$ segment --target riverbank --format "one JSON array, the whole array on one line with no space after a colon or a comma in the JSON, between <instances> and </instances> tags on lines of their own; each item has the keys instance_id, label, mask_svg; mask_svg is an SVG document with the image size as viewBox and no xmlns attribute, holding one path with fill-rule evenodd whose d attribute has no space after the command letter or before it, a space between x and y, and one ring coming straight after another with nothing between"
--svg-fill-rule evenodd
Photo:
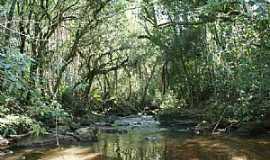
<instances>
[{"instance_id":1,"label":"riverbank","mask_svg":"<svg viewBox=\"0 0 270 160\"><path fill-rule=\"evenodd\" d=\"M251 160L268 160L270 155L269 150L270 138L246 138L218 135L198 135L187 132L161 128L159 127L150 127L136 126L136 128L121 126L129 131L126 133L98 133L98 142L86 143L81 143L66 145L62 145L59 147L34 147L22 148L14 150L14 154L5 157L5 160L31 159L32 160L70 160L68 159L77 160L108 160L125 159L130 160L132 159L137 160L141 159L154 160L161 160L168 159L172 160L176 159L183 160L199 159L216 160L236 160L240 159Z\"/></svg>"},{"instance_id":2,"label":"riverbank","mask_svg":"<svg viewBox=\"0 0 270 160\"><path fill-rule=\"evenodd\" d=\"M96 142L98 139L98 134L102 133L121 134L125 134L132 130L138 128L153 127L157 127L159 124L159 122L155 120L153 116L137 116L133 116L123 117L115 117L115 120L111 121L111 118L103 121L97 122L94 124L86 126L79 125L75 128L72 126L58 126L57 128L53 128L49 129L47 133L42 135L36 136L30 134L18 135L10 135L9 138L5 138L1 137L0 142L0 146L3 146L0 149L0 156L3 156L14 153L12 151L13 149L28 148L51 147L55 147L68 144L71 145L71 144L92 143Z\"/></svg>"},{"instance_id":3,"label":"riverbank","mask_svg":"<svg viewBox=\"0 0 270 160\"><path fill-rule=\"evenodd\" d=\"M152 116L140 115L134 115L123 117L118 117L103 119L103 121L96 122L92 125L86 126L77 126L77 128L73 128L69 126L58 126L58 128L51 128L47 134L36 137L29 134L24 135L20 136L10 136L14 138L6 139L1 136L0 143L2 147L0 149L1 157L10 155L14 154L14 150L26 148L52 148L60 146L71 145L79 146L79 145L83 144L100 143L97 141L101 141L104 139L99 139L101 134L111 134L117 136L123 134L123 135L132 134L138 130L143 130L143 129L158 133L163 132L169 133L187 134L191 136L210 136L210 135L214 137L218 135L222 137L228 135L234 137L257 138L250 133L257 131L258 126L247 124L245 131L242 126L233 130L229 132L218 126L215 128L215 132L213 132L213 126L209 126L206 122L200 121L201 115L194 112L190 113L182 113L177 119L171 118L170 121L158 121L156 117ZM159 141L160 137L148 135L144 137L144 140L149 141ZM270 137L270 133L266 132L266 134L261 133L257 135L264 135L265 138Z\"/></svg>"}]
</instances>

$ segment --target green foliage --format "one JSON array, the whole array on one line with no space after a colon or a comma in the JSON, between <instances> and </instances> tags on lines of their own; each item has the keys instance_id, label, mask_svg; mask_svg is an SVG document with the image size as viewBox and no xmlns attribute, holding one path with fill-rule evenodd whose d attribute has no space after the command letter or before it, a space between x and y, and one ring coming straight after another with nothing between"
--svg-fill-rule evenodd
<instances>
[{"instance_id":1,"label":"green foliage","mask_svg":"<svg viewBox=\"0 0 270 160\"><path fill-rule=\"evenodd\" d=\"M30 132L35 135L43 134L47 131L42 127L41 127L39 123L30 118L25 116L8 115L0 119L0 134L6 137L7 136L11 135L27 133Z\"/></svg>"},{"instance_id":2,"label":"green foliage","mask_svg":"<svg viewBox=\"0 0 270 160\"><path fill-rule=\"evenodd\" d=\"M30 66L32 62L31 58L24 54L21 54L17 49L9 48L5 48L5 54L0 52L0 70L3 75L2 85L2 89L6 92L4 93L14 96L20 97L21 99L26 98L30 86L29 83L29 72Z\"/></svg>"},{"instance_id":3,"label":"green foliage","mask_svg":"<svg viewBox=\"0 0 270 160\"><path fill-rule=\"evenodd\" d=\"M88 106L87 108L88 103L85 101L83 93L80 88L78 88L75 90L74 90L71 88L68 87L63 91L61 99L61 103L63 107L62 108L71 115L72 115L75 117L79 116L83 116L83 115L88 113Z\"/></svg>"},{"instance_id":4,"label":"green foliage","mask_svg":"<svg viewBox=\"0 0 270 160\"><path fill-rule=\"evenodd\" d=\"M260 119L262 114L270 110L265 106L265 100L269 99L270 59L269 53L270 43L269 21L270 7L268 2L259 1L197 0L157 0L129 1L98 1L94 2L85 0L76 1L68 0L61 3L56 3L52 0L47 1L41 4L23 0L17 3L10 1L0 0L0 16L7 17L1 28L0 37L0 118L10 115L26 116L34 122L23 121L21 127L27 127L31 126L36 135L43 133L42 124L54 127L56 119L61 123L68 123L70 119L87 115L94 111L101 113L118 113L125 115L143 111L153 102L160 104L160 114L169 117L183 108L195 108L208 101L210 106L206 106L209 119L218 120L225 109L224 118L243 122ZM1 133L9 134L18 132L18 126L9 124Z\"/></svg>"},{"instance_id":5,"label":"green foliage","mask_svg":"<svg viewBox=\"0 0 270 160\"><path fill-rule=\"evenodd\" d=\"M167 92L164 96L163 94L161 98L161 103L160 107L161 109L174 108L178 108L180 109L183 104L179 104L179 100L176 98L174 93L172 92L174 91L169 91L171 92Z\"/></svg>"},{"instance_id":6,"label":"green foliage","mask_svg":"<svg viewBox=\"0 0 270 160\"><path fill-rule=\"evenodd\" d=\"M161 103L162 108L167 108L179 107L174 102L181 100L185 101L185 106L198 107L201 102L214 99L210 106L206 106L209 117L214 121L219 119L225 107L224 119L232 119L243 122L260 119L266 110L261 100L269 98L269 86L266 82L269 78L269 74L265 67L266 65L269 69L269 47L262 45L268 42L269 36L266 25L269 29L269 16L263 16L263 12L269 13L269 4L256 1L252 3L244 1L236 1L208 0L198 6L191 2L181 1L182 2L173 1L160 1L165 6L160 6L156 3L156 8L160 7L164 15L170 18L171 25L166 25L157 29L150 20L161 17L157 13L155 18L149 14L152 10L151 5L145 2L146 11L144 11L145 16L143 20L148 23L146 31L150 37L149 40L155 45L159 46L162 51L162 58L166 71L165 77L168 82L167 84L168 91L173 90L173 94L175 98L169 97ZM250 19L255 20L250 24ZM256 6L257 10L251 10ZM263 19L268 17L268 21ZM184 25L177 25L179 23Z\"/></svg>"},{"instance_id":7,"label":"green foliage","mask_svg":"<svg viewBox=\"0 0 270 160\"><path fill-rule=\"evenodd\" d=\"M6 1L7 0L0 0L0 5L5 5Z\"/></svg>"},{"instance_id":8,"label":"green foliage","mask_svg":"<svg viewBox=\"0 0 270 160\"><path fill-rule=\"evenodd\" d=\"M71 117L68 112L63 109L61 104L54 100L53 100L50 102L45 102L38 100L37 100L35 104L29 108L28 109L29 114L35 119L43 123L47 126L51 127L55 126L55 122L57 118L59 124L68 125L70 121ZM50 104L45 104L48 103Z\"/></svg>"},{"instance_id":9,"label":"green foliage","mask_svg":"<svg viewBox=\"0 0 270 160\"><path fill-rule=\"evenodd\" d=\"M186 107L186 104L184 100L179 100L175 95L173 91L169 91L171 92L167 92L165 95L161 96L160 112L159 110L158 115L159 120L164 121L170 121L176 119L181 115L181 111Z\"/></svg>"},{"instance_id":10,"label":"green foliage","mask_svg":"<svg viewBox=\"0 0 270 160\"><path fill-rule=\"evenodd\" d=\"M10 111L8 107L6 107L5 103L6 105L6 101L7 97L5 95L1 94L0 95L0 117L2 117L9 113L10 113Z\"/></svg>"}]
</instances>

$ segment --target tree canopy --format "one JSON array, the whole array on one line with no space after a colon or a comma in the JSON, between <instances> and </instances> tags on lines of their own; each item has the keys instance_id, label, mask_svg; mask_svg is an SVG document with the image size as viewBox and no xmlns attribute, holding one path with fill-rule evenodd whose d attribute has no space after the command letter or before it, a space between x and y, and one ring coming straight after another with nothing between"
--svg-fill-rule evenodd
<instances>
[{"instance_id":1,"label":"tree canopy","mask_svg":"<svg viewBox=\"0 0 270 160\"><path fill-rule=\"evenodd\" d=\"M205 110L206 117L211 121L216 121L222 114L229 121L236 121L240 123L260 119L269 112L270 92L270 0L138 0L132 1L118 0L0 0L0 118L9 115L18 115L27 117L40 126L47 124L49 119L56 116L71 120L93 113L126 115L145 112L150 109L156 114L175 114L175 110L188 109L200 109ZM0 126L0 133L11 132L4 126Z\"/></svg>"}]
</instances>

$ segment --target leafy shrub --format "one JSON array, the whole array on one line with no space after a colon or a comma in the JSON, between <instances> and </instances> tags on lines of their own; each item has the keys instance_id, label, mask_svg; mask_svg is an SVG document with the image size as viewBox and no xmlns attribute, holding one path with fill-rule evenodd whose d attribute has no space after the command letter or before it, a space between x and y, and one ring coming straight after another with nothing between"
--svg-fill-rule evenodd
<instances>
[{"instance_id":1,"label":"leafy shrub","mask_svg":"<svg viewBox=\"0 0 270 160\"><path fill-rule=\"evenodd\" d=\"M2 90L4 90L7 94L12 95L18 97L26 98L28 89L29 91L29 87L28 80L29 80L30 66L32 61L33 60L26 55L27 54L21 54L18 49L10 48L6 48L6 54L1 54L1 51L0 54L0 70L3 77L2 80Z\"/></svg>"},{"instance_id":2,"label":"leafy shrub","mask_svg":"<svg viewBox=\"0 0 270 160\"><path fill-rule=\"evenodd\" d=\"M54 100L48 104L42 101L37 101L34 106L31 106L28 110L29 114L33 115L32 116L32 118L36 119L38 121L43 122L46 126L53 127L55 126L56 117L58 122L59 123L64 124L68 124L70 121L70 116L62 107L62 105L55 100Z\"/></svg>"},{"instance_id":3,"label":"leafy shrub","mask_svg":"<svg viewBox=\"0 0 270 160\"><path fill-rule=\"evenodd\" d=\"M185 105L185 101L181 100L178 100L175 95L171 90L170 92L166 93L161 99L161 103L160 108L162 109L158 112L158 116L161 121L168 121L178 117L180 114L181 110Z\"/></svg>"},{"instance_id":4,"label":"leafy shrub","mask_svg":"<svg viewBox=\"0 0 270 160\"><path fill-rule=\"evenodd\" d=\"M7 136L14 134L21 134L30 132L35 135L37 135L45 133L46 131L39 123L30 118L25 116L12 115L8 115L0 119L0 134L6 137Z\"/></svg>"},{"instance_id":5,"label":"leafy shrub","mask_svg":"<svg viewBox=\"0 0 270 160\"><path fill-rule=\"evenodd\" d=\"M158 95L157 98L158 99L160 100L154 100L160 102L161 102L160 107L162 109L174 108L178 108L178 109L182 108L186 106L186 101L182 99L178 99L176 96L176 95L173 91L169 91L164 95Z\"/></svg>"}]
</instances>

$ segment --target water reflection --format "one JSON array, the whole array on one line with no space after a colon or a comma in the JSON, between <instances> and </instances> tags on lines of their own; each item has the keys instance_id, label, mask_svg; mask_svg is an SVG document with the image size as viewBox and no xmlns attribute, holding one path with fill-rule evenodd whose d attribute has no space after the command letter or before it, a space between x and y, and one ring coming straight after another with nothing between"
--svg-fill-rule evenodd
<instances>
[{"instance_id":1,"label":"water reflection","mask_svg":"<svg viewBox=\"0 0 270 160\"><path fill-rule=\"evenodd\" d=\"M165 133L148 133L134 132L129 134L117 135L107 134L101 135L101 139L98 143L86 145L65 147L66 148L48 149L36 149L19 151L16 155L7 158L7 160L24 160L22 159L31 160L270 160L270 139L245 139L222 137L192 137L188 135L178 135L180 134L169 135ZM156 137L155 139L145 139L149 136Z\"/></svg>"},{"instance_id":2,"label":"water reflection","mask_svg":"<svg viewBox=\"0 0 270 160\"><path fill-rule=\"evenodd\" d=\"M139 134L130 134L126 135L103 135L101 139L105 139L104 140L92 146L95 152L100 152L104 154L107 158L111 157L111 159L118 160L157 160L162 159L162 144L158 141L147 141L143 135ZM161 135L157 135L155 136L159 136Z\"/></svg>"}]
</instances>

